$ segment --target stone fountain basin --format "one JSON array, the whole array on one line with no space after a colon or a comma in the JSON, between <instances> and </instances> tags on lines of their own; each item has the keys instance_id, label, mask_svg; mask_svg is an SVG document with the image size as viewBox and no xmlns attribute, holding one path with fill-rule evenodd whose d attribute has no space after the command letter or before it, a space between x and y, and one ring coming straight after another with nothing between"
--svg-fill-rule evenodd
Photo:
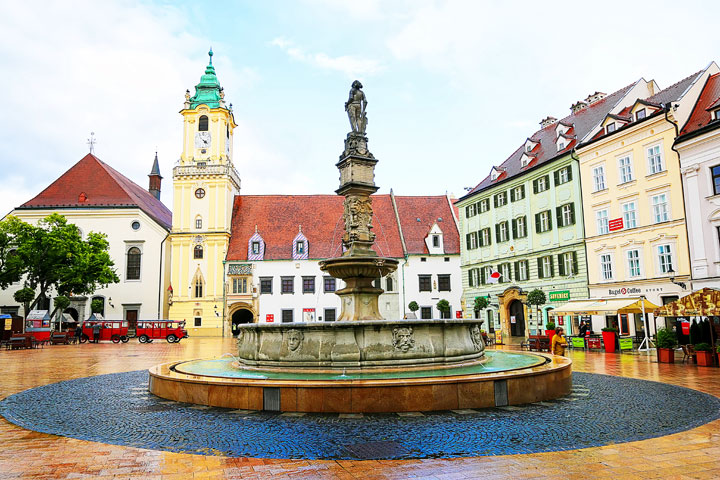
<instances>
[{"instance_id":1,"label":"stone fountain basin","mask_svg":"<svg viewBox=\"0 0 720 480\"><path fill-rule=\"evenodd\" d=\"M343 279L356 278L364 278L373 279L386 276L396 270L399 262L397 259L378 257L362 256L348 256L324 260L320 262L320 269L327 272L333 277Z\"/></svg>"},{"instance_id":2,"label":"stone fountain basin","mask_svg":"<svg viewBox=\"0 0 720 480\"><path fill-rule=\"evenodd\" d=\"M320 367L324 369L410 367L440 365L444 366L461 365L482 359L485 347L480 336L480 319L446 319L414 320L387 320L262 324L241 324L238 339L238 359L240 366L291 369Z\"/></svg>"}]
</instances>

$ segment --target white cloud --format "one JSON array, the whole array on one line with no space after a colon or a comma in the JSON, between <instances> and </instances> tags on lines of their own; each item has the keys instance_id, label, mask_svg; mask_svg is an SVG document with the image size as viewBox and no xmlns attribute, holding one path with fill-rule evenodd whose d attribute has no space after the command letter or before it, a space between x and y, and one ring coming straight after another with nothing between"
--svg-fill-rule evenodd
<instances>
[{"instance_id":1,"label":"white cloud","mask_svg":"<svg viewBox=\"0 0 720 480\"><path fill-rule=\"evenodd\" d=\"M302 48L294 44L293 42L282 37L279 37L272 40L270 44L278 47L284 51L289 56L297 61L323 69L338 71L342 73L349 78L360 78L363 76L373 75L382 71L384 67L380 62L376 60L348 55L344 55L333 57L323 52L313 53L308 53Z\"/></svg>"}]
</instances>

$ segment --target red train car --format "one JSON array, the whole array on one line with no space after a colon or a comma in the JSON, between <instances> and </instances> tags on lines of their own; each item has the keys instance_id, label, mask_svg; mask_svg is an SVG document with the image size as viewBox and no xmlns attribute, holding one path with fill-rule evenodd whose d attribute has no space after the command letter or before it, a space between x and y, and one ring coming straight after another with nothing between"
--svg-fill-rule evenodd
<instances>
[{"instance_id":1,"label":"red train car","mask_svg":"<svg viewBox=\"0 0 720 480\"><path fill-rule=\"evenodd\" d=\"M125 320L86 320L82 326L82 335L79 340L81 344L93 339L94 339L93 328L96 324L100 324L100 341L111 341L114 343L127 343L129 339L128 332L128 322Z\"/></svg>"},{"instance_id":2,"label":"red train car","mask_svg":"<svg viewBox=\"0 0 720 480\"><path fill-rule=\"evenodd\" d=\"M149 343L156 339L166 339L168 343L178 343L181 339L189 337L185 327L185 321L151 320L149 321L138 321L137 326L136 335L140 343Z\"/></svg>"}]
</instances>

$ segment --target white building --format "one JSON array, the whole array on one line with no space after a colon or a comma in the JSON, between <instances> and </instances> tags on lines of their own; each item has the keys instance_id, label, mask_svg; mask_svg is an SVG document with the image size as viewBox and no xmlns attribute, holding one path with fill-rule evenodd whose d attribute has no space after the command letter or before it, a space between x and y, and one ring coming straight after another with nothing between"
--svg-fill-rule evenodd
<instances>
[{"instance_id":1,"label":"white building","mask_svg":"<svg viewBox=\"0 0 720 480\"><path fill-rule=\"evenodd\" d=\"M287 196L282 195L252 196L239 195L235 198L232 232L226 263L226 316L230 332L240 323L273 322L334 321L340 314L340 299L334 292L343 287L342 282L329 276L319 268L319 260L342 255L343 215L343 198L336 195ZM456 216L449 198L445 196L403 197L391 195L373 195L373 231L376 235L375 250L381 256L398 259L401 263L396 272L375 282L386 291L379 298L380 313L387 319L403 319L410 301L416 301L420 307L418 314L426 318L441 318L436 306L439 300L447 299L451 306L451 315L461 308L461 285L459 265L459 239Z\"/></svg>"},{"instance_id":2,"label":"white building","mask_svg":"<svg viewBox=\"0 0 720 480\"><path fill-rule=\"evenodd\" d=\"M62 214L85 234L92 231L106 234L109 242L109 252L121 282L98 290L90 297L71 297L71 305L65 312L76 320L86 320L90 314L90 303L95 297L104 301L104 318L109 319L128 319L131 323L140 319L156 319L165 317L164 295L168 248L166 242L171 223L171 212L159 201L161 177L156 156L150 176L150 191L145 190L103 162L92 154L88 154L39 194L10 213L24 221L33 224L53 213ZM25 314L13 298L14 292L22 287L22 281L0 292L0 310L4 313ZM35 308L52 310L52 298L48 298Z\"/></svg>"},{"instance_id":3,"label":"white building","mask_svg":"<svg viewBox=\"0 0 720 480\"><path fill-rule=\"evenodd\" d=\"M692 290L697 290L705 287L720 288L720 74L714 74L707 79L701 94L688 120L681 130L674 147L680 156L690 253Z\"/></svg>"}]
</instances>

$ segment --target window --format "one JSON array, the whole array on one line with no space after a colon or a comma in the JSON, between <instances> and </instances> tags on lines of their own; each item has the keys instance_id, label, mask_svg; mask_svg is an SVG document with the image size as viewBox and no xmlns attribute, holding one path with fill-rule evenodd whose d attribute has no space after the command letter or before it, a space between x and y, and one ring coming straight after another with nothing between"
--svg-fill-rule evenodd
<instances>
[{"instance_id":1,"label":"window","mask_svg":"<svg viewBox=\"0 0 720 480\"><path fill-rule=\"evenodd\" d=\"M433 235L432 237L432 241L433 247L439 247L440 245L440 239L439 235Z\"/></svg>"},{"instance_id":2,"label":"window","mask_svg":"<svg viewBox=\"0 0 720 480\"><path fill-rule=\"evenodd\" d=\"M508 283L512 281L510 264L509 263L506 263L499 265L499 272L501 275L500 282L504 283Z\"/></svg>"},{"instance_id":3,"label":"window","mask_svg":"<svg viewBox=\"0 0 720 480\"><path fill-rule=\"evenodd\" d=\"M507 204L507 192L503 192L496 194L494 197L494 204L495 208L497 208L503 206Z\"/></svg>"},{"instance_id":4,"label":"window","mask_svg":"<svg viewBox=\"0 0 720 480\"><path fill-rule=\"evenodd\" d=\"M549 175L544 176L539 178L533 181L533 189L535 194L548 190L549 186L550 186Z\"/></svg>"},{"instance_id":5,"label":"window","mask_svg":"<svg viewBox=\"0 0 720 480\"><path fill-rule=\"evenodd\" d=\"M671 249L670 245L661 245L657 247L660 273L669 273L670 270L673 270Z\"/></svg>"},{"instance_id":6,"label":"window","mask_svg":"<svg viewBox=\"0 0 720 480\"><path fill-rule=\"evenodd\" d=\"M477 204L469 204L471 205L466 206L466 218L469 218L476 215L477 211Z\"/></svg>"},{"instance_id":7,"label":"window","mask_svg":"<svg viewBox=\"0 0 720 480\"><path fill-rule=\"evenodd\" d=\"M336 309L332 308L328 308L324 309L324 321L328 322L332 322L336 321Z\"/></svg>"},{"instance_id":8,"label":"window","mask_svg":"<svg viewBox=\"0 0 720 480\"><path fill-rule=\"evenodd\" d=\"M439 274L438 277L438 291L451 291L451 286L450 275L448 274Z\"/></svg>"},{"instance_id":9,"label":"window","mask_svg":"<svg viewBox=\"0 0 720 480\"><path fill-rule=\"evenodd\" d=\"M715 110L713 113L713 120L717 120L720 119L720 110Z\"/></svg>"},{"instance_id":10,"label":"window","mask_svg":"<svg viewBox=\"0 0 720 480\"><path fill-rule=\"evenodd\" d=\"M490 207L490 204L489 199L485 199L478 202L479 209L479 213L483 213L488 211Z\"/></svg>"},{"instance_id":11,"label":"window","mask_svg":"<svg viewBox=\"0 0 720 480\"><path fill-rule=\"evenodd\" d=\"M203 257L203 248L201 245L197 245L194 247L194 251L193 255L194 259L202 259Z\"/></svg>"},{"instance_id":12,"label":"window","mask_svg":"<svg viewBox=\"0 0 720 480\"><path fill-rule=\"evenodd\" d=\"M627 251L628 271L628 277L638 277L641 275L640 266L640 261L639 250L636 249Z\"/></svg>"},{"instance_id":13,"label":"window","mask_svg":"<svg viewBox=\"0 0 720 480\"><path fill-rule=\"evenodd\" d=\"M602 279L605 280L612 280L613 278L612 263L612 259L610 254L601 254L600 257L600 263Z\"/></svg>"},{"instance_id":14,"label":"window","mask_svg":"<svg viewBox=\"0 0 720 480\"><path fill-rule=\"evenodd\" d=\"M201 199L205 196L205 191L203 188L199 188L195 190L195 194L196 198Z\"/></svg>"},{"instance_id":15,"label":"window","mask_svg":"<svg viewBox=\"0 0 720 480\"><path fill-rule=\"evenodd\" d=\"M139 221L133 221L131 224L131 228L136 231L140 229L140 225L141 226Z\"/></svg>"},{"instance_id":16,"label":"window","mask_svg":"<svg viewBox=\"0 0 720 480\"><path fill-rule=\"evenodd\" d=\"M525 198L525 189L524 185L520 185L520 186L513 188L510 192L510 196L511 202L515 202L521 200Z\"/></svg>"},{"instance_id":17,"label":"window","mask_svg":"<svg viewBox=\"0 0 720 480\"><path fill-rule=\"evenodd\" d=\"M194 317L194 326L197 327L201 327L202 325L202 317Z\"/></svg>"},{"instance_id":18,"label":"window","mask_svg":"<svg viewBox=\"0 0 720 480\"><path fill-rule=\"evenodd\" d=\"M421 315L421 319L432 319L432 307L421 307L420 310Z\"/></svg>"},{"instance_id":19,"label":"window","mask_svg":"<svg viewBox=\"0 0 720 480\"><path fill-rule=\"evenodd\" d=\"M195 228L198 229L202 229L202 219L200 218L196 218L195 224Z\"/></svg>"},{"instance_id":20,"label":"window","mask_svg":"<svg viewBox=\"0 0 720 480\"><path fill-rule=\"evenodd\" d=\"M558 268L560 276L574 276L577 272L577 256L576 252L565 252L567 253L558 254L557 258L558 262Z\"/></svg>"},{"instance_id":21,"label":"window","mask_svg":"<svg viewBox=\"0 0 720 480\"><path fill-rule=\"evenodd\" d=\"M281 279L281 294L294 294L294 276L282 276Z\"/></svg>"},{"instance_id":22,"label":"window","mask_svg":"<svg viewBox=\"0 0 720 480\"><path fill-rule=\"evenodd\" d=\"M487 266L482 268L481 273L481 282L482 284L486 284L490 278L490 277L493 272L492 268L489 266Z\"/></svg>"},{"instance_id":23,"label":"window","mask_svg":"<svg viewBox=\"0 0 720 480\"><path fill-rule=\"evenodd\" d=\"M554 177L555 185L560 185L568 182L572 180L572 175L571 166L566 167L561 169L554 172Z\"/></svg>"},{"instance_id":24,"label":"window","mask_svg":"<svg viewBox=\"0 0 720 480\"><path fill-rule=\"evenodd\" d=\"M616 126L615 122L611 122L613 123L609 123L606 127L606 131L608 134L613 132L616 130Z\"/></svg>"},{"instance_id":25,"label":"window","mask_svg":"<svg viewBox=\"0 0 720 480\"><path fill-rule=\"evenodd\" d=\"M478 286L479 284L479 270L475 268L468 270L468 282L470 287Z\"/></svg>"},{"instance_id":26,"label":"window","mask_svg":"<svg viewBox=\"0 0 720 480\"><path fill-rule=\"evenodd\" d=\"M272 294L272 277L260 277L260 293L263 294Z\"/></svg>"},{"instance_id":27,"label":"window","mask_svg":"<svg viewBox=\"0 0 720 480\"><path fill-rule=\"evenodd\" d=\"M575 224L575 220L574 203L569 203L556 208L556 213L558 225L559 227L563 227Z\"/></svg>"},{"instance_id":28,"label":"window","mask_svg":"<svg viewBox=\"0 0 720 480\"><path fill-rule=\"evenodd\" d=\"M137 247L132 247L127 251L126 272L126 280L140 280L141 256L141 250Z\"/></svg>"},{"instance_id":29,"label":"window","mask_svg":"<svg viewBox=\"0 0 720 480\"><path fill-rule=\"evenodd\" d=\"M388 276L389 277L386 277L385 287L385 292L392 292L394 288L394 282L392 277Z\"/></svg>"},{"instance_id":30,"label":"window","mask_svg":"<svg viewBox=\"0 0 720 480\"><path fill-rule=\"evenodd\" d=\"M623 220L624 228L628 229L637 227L636 203L637 202L633 201L622 204Z\"/></svg>"},{"instance_id":31,"label":"window","mask_svg":"<svg viewBox=\"0 0 720 480\"><path fill-rule=\"evenodd\" d=\"M507 221L496 224L496 240L498 243L508 241L509 239L508 222Z\"/></svg>"},{"instance_id":32,"label":"window","mask_svg":"<svg viewBox=\"0 0 720 480\"><path fill-rule=\"evenodd\" d=\"M202 298L203 296L203 283L202 278L198 276L195 280L194 285L194 298Z\"/></svg>"},{"instance_id":33,"label":"window","mask_svg":"<svg viewBox=\"0 0 720 480\"><path fill-rule=\"evenodd\" d=\"M334 277L326 276L323 278L324 292L327 293L331 293L336 291L336 280Z\"/></svg>"},{"instance_id":34,"label":"window","mask_svg":"<svg viewBox=\"0 0 720 480\"><path fill-rule=\"evenodd\" d=\"M643 107L643 109L638 110L635 115L636 115L636 121L646 118L646 111Z\"/></svg>"},{"instance_id":35,"label":"window","mask_svg":"<svg viewBox=\"0 0 720 480\"><path fill-rule=\"evenodd\" d=\"M256 255L260 253L260 242L258 241L253 241L251 244L251 248L252 254L254 254Z\"/></svg>"},{"instance_id":36,"label":"window","mask_svg":"<svg viewBox=\"0 0 720 480\"><path fill-rule=\"evenodd\" d=\"M98 313L103 316L105 316L105 298L101 296L93 296L91 300L91 305L93 301L98 300L101 302L101 308L99 312Z\"/></svg>"},{"instance_id":37,"label":"window","mask_svg":"<svg viewBox=\"0 0 720 480\"><path fill-rule=\"evenodd\" d=\"M198 130L201 131L208 131L208 118L206 115L202 115L199 119L198 126Z\"/></svg>"},{"instance_id":38,"label":"window","mask_svg":"<svg viewBox=\"0 0 720 480\"><path fill-rule=\"evenodd\" d=\"M656 195L651 198L652 207L653 211L653 216L655 223L665 222L669 221L669 215L667 199L667 195L663 193L663 194Z\"/></svg>"},{"instance_id":39,"label":"window","mask_svg":"<svg viewBox=\"0 0 720 480\"><path fill-rule=\"evenodd\" d=\"M551 217L549 209L548 211L544 211L539 213L535 215L536 227L536 232L539 233L546 232L552 229L552 224Z\"/></svg>"},{"instance_id":40,"label":"window","mask_svg":"<svg viewBox=\"0 0 720 480\"><path fill-rule=\"evenodd\" d=\"M660 146L656 145L647 149L648 167L648 174L651 175L660 172L664 170L663 163Z\"/></svg>"},{"instance_id":41,"label":"window","mask_svg":"<svg viewBox=\"0 0 720 480\"><path fill-rule=\"evenodd\" d=\"M529 264L527 260L515 262L515 281L524 281L528 280L529 276Z\"/></svg>"},{"instance_id":42,"label":"window","mask_svg":"<svg viewBox=\"0 0 720 480\"><path fill-rule=\"evenodd\" d=\"M282 323L289 323L293 322L293 310L291 309L285 309L281 310L281 319Z\"/></svg>"},{"instance_id":43,"label":"window","mask_svg":"<svg viewBox=\"0 0 720 480\"><path fill-rule=\"evenodd\" d=\"M603 164L593 168L593 183L595 192L603 190L606 188L605 183L604 168Z\"/></svg>"},{"instance_id":44,"label":"window","mask_svg":"<svg viewBox=\"0 0 720 480\"><path fill-rule=\"evenodd\" d=\"M303 241L297 241L296 244L296 253L299 254L304 254L305 252L305 242Z\"/></svg>"},{"instance_id":45,"label":"window","mask_svg":"<svg viewBox=\"0 0 720 480\"><path fill-rule=\"evenodd\" d=\"M711 172L713 184L713 189L714 195L720 195L720 165L712 167L711 168Z\"/></svg>"},{"instance_id":46,"label":"window","mask_svg":"<svg viewBox=\"0 0 720 480\"><path fill-rule=\"evenodd\" d=\"M538 266L538 278L550 278L554 276L553 256L545 256L537 258Z\"/></svg>"},{"instance_id":47,"label":"window","mask_svg":"<svg viewBox=\"0 0 720 480\"><path fill-rule=\"evenodd\" d=\"M488 246L492 244L490 230L491 229L487 228L480 231L480 246Z\"/></svg>"},{"instance_id":48,"label":"window","mask_svg":"<svg viewBox=\"0 0 720 480\"><path fill-rule=\"evenodd\" d=\"M596 212L597 234L600 235L609 234L609 228L608 209L601 210L597 211Z\"/></svg>"},{"instance_id":49,"label":"window","mask_svg":"<svg viewBox=\"0 0 720 480\"><path fill-rule=\"evenodd\" d=\"M512 221L513 238L523 238L527 236L527 232L526 217L522 216L517 218Z\"/></svg>"},{"instance_id":50,"label":"window","mask_svg":"<svg viewBox=\"0 0 720 480\"><path fill-rule=\"evenodd\" d=\"M302 279L303 291L302 289L303 293L310 293L314 294L315 292L315 277L313 276L303 276Z\"/></svg>"},{"instance_id":51,"label":"window","mask_svg":"<svg viewBox=\"0 0 720 480\"><path fill-rule=\"evenodd\" d=\"M432 291L431 284L431 275L418 275L419 285L419 291L421 292L426 291L428 292Z\"/></svg>"},{"instance_id":52,"label":"window","mask_svg":"<svg viewBox=\"0 0 720 480\"><path fill-rule=\"evenodd\" d=\"M630 156L626 156L618 159L619 177L621 184L629 182L633 180L633 176L631 160Z\"/></svg>"},{"instance_id":53,"label":"window","mask_svg":"<svg viewBox=\"0 0 720 480\"><path fill-rule=\"evenodd\" d=\"M467 247L469 250L476 249L478 246L478 232L471 232L466 235L466 243Z\"/></svg>"},{"instance_id":54,"label":"window","mask_svg":"<svg viewBox=\"0 0 720 480\"><path fill-rule=\"evenodd\" d=\"M559 142L558 147L558 151L562 151L565 147L565 143L563 142Z\"/></svg>"},{"instance_id":55,"label":"window","mask_svg":"<svg viewBox=\"0 0 720 480\"><path fill-rule=\"evenodd\" d=\"M233 277L232 280L232 294L247 294L247 277Z\"/></svg>"}]
</instances>

